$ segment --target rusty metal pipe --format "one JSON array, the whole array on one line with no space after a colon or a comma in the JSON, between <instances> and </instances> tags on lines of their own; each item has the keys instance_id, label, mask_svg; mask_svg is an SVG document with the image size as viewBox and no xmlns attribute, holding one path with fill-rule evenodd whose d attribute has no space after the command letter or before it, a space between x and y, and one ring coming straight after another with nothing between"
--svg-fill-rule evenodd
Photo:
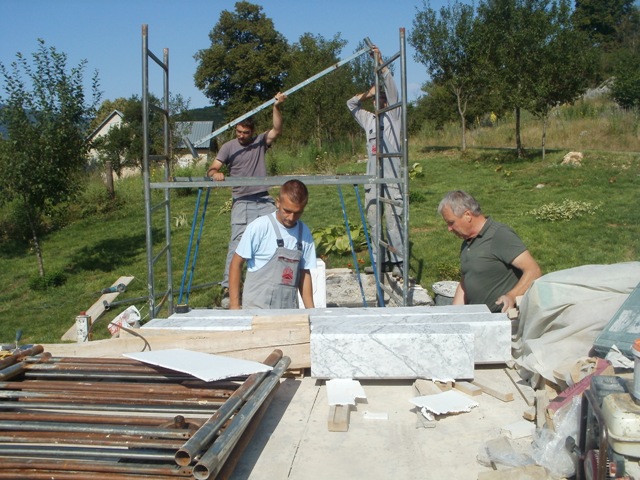
<instances>
[{"instance_id":1,"label":"rusty metal pipe","mask_svg":"<svg viewBox=\"0 0 640 480\"><path fill-rule=\"evenodd\" d=\"M130 448L151 448L175 451L184 443L184 439L166 439L148 438L137 436L89 433L63 432L44 432L40 431L32 432L13 431L6 434L0 433L0 442L13 443L45 444L68 445L122 447L124 445Z\"/></svg>"},{"instance_id":2,"label":"rusty metal pipe","mask_svg":"<svg viewBox=\"0 0 640 480\"><path fill-rule=\"evenodd\" d=\"M175 454L175 462L182 466L189 465L196 455L210 444L221 427L226 422L253 391L259 386L261 381L267 376L268 372L259 372L251 375L217 411ZM263 363L272 367L278 363L282 357L282 351L275 350Z\"/></svg>"},{"instance_id":3,"label":"rusty metal pipe","mask_svg":"<svg viewBox=\"0 0 640 480\"><path fill-rule=\"evenodd\" d=\"M0 401L0 409L11 410L20 409L20 411L30 411L34 409L60 410L91 411L99 410L104 411L149 413L173 415L178 414L201 415L207 412L211 413L211 406L205 406L191 405L187 406L175 405L130 405L120 404L116 405L112 404L71 404L40 402L17 403L14 401Z\"/></svg>"},{"instance_id":4,"label":"rusty metal pipe","mask_svg":"<svg viewBox=\"0 0 640 480\"><path fill-rule=\"evenodd\" d=\"M27 357L34 356L43 353L44 349L41 345L35 345L30 348L22 350L17 350L11 355L0 360L0 370L10 366Z\"/></svg>"},{"instance_id":5,"label":"rusty metal pipe","mask_svg":"<svg viewBox=\"0 0 640 480\"><path fill-rule=\"evenodd\" d=\"M108 448L70 447L62 445L51 446L29 445L0 445L0 456L29 457L43 457L48 458L63 457L69 459L103 459L107 458L116 459L171 461L173 457L172 453L158 449L146 449Z\"/></svg>"},{"instance_id":6,"label":"rusty metal pipe","mask_svg":"<svg viewBox=\"0 0 640 480\"><path fill-rule=\"evenodd\" d=\"M199 480L206 480L217 475L233 448L244 431L255 413L270 394L277 386L282 376L290 364L290 357L283 357L274 368L268 374L256 391L237 414L227 428L220 435L213 444L210 449L205 452L194 467L193 472L194 477Z\"/></svg>"},{"instance_id":7,"label":"rusty metal pipe","mask_svg":"<svg viewBox=\"0 0 640 480\"><path fill-rule=\"evenodd\" d=\"M131 382L88 382L54 381L41 380L37 381L29 380L15 382L0 382L0 390L45 391L81 392L86 391L93 393L107 393L122 392L149 395L161 395L166 396L186 394L199 397L226 398L230 397L235 389L190 387L178 384L138 384Z\"/></svg>"},{"instance_id":8,"label":"rusty metal pipe","mask_svg":"<svg viewBox=\"0 0 640 480\"><path fill-rule=\"evenodd\" d=\"M34 421L80 423L85 423L89 421L95 424L118 424L135 425L152 426L176 424L178 416L171 418L167 416L144 416L104 415L98 416L90 414L77 414L44 412L29 412L16 411L9 413L0 412L0 420L13 420ZM189 428L192 424L198 429L202 424L201 419L186 418L182 417L185 424L185 428Z\"/></svg>"},{"instance_id":9,"label":"rusty metal pipe","mask_svg":"<svg viewBox=\"0 0 640 480\"><path fill-rule=\"evenodd\" d=\"M8 458L0 458L2 465L2 470L9 469L19 469L28 468L56 470L73 470L81 472L117 472L126 473L131 471L131 464L122 463L118 463L111 461L82 461L66 460L52 461L49 459L31 459L27 461ZM135 470L143 475L147 475L154 474L168 476L187 476L191 475L191 468L183 468L173 465L161 466L153 464L135 463Z\"/></svg>"},{"instance_id":10,"label":"rusty metal pipe","mask_svg":"<svg viewBox=\"0 0 640 480\"><path fill-rule=\"evenodd\" d=\"M0 381L10 380L15 377L24 373L26 369L26 366L24 362L19 362L0 370Z\"/></svg>"},{"instance_id":11,"label":"rusty metal pipe","mask_svg":"<svg viewBox=\"0 0 640 480\"><path fill-rule=\"evenodd\" d=\"M191 437L190 432L186 429L142 427L138 426L134 427L119 425L93 425L88 423L82 424L71 424L52 422L0 421L0 430L29 432L36 431L63 432L92 433L121 435L138 436L145 436L169 439L185 439Z\"/></svg>"}]
</instances>

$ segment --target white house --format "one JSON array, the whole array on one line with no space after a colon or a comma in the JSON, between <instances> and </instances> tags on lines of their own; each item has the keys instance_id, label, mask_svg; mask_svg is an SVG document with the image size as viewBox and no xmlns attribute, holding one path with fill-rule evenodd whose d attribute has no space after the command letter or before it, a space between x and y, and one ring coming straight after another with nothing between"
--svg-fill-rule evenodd
<instances>
[{"instance_id":1,"label":"white house","mask_svg":"<svg viewBox=\"0 0 640 480\"><path fill-rule=\"evenodd\" d=\"M100 124L89 136L87 140L91 142L98 138L106 135L110 129L117 125L120 125L123 121L124 114L118 110L113 110ZM89 164L93 166L98 163L98 152L92 148L89 152Z\"/></svg>"}]
</instances>

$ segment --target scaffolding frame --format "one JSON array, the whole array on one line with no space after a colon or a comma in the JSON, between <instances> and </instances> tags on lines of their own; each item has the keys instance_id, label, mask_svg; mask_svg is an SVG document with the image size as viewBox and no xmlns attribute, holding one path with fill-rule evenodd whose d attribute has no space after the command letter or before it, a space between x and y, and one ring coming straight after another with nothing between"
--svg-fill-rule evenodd
<instances>
[{"instance_id":1,"label":"scaffolding frame","mask_svg":"<svg viewBox=\"0 0 640 480\"><path fill-rule=\"evenodd\" d=\"M178 188L191 188L206 189L256 185L279 186L290 180L292 176L248 177L227 177L224 182L216 182L209 178L171 178L170 173L169 82L169 51L165 47L162 61L148 49L148 27L145 23L142 27L142 88L143 122L143 173L145 208L149 314L151 319L155 319L166 300L169 316L174 313L171 242L170 190ZM381 288L398 304L405 307L408 303L409 269L409 201L407 109L406 52L405 28L399 28L400 50L381 65L374 65L376 92L375 112L379 128L379 115L395 108L401 108L400 152L391 152L384 154L377 147L377 163L390 156L401 158L401 176L397 178L385 178L380 175L381 169L377 169L376 175L358 175L298 176L308 185L354 185L373 185L377 190L376 202L378 225L381 225L382 209L380 204L391 201L383 196L383 184L400 183L403 198L402 205L402 251L397 251L398 256L402 258L403 274L402 297L398 298L396 292L384 283L384 278L381 274L381 261L377 262L374 271L377 289L378 305L384 306ZM379 72L397 60L400 60L400 102L378 110ZM164 119L163 142L164 146L163 155L151 155L149 140L149 119L150 107L162 113ZM163 109L149 104L149 58L162 68L163 80ZM344 59L285 92L289 94L309 84L370 50L372 43L366 38L368 47ZM152 219L155 211L164 212L164 222L165 240L159 252L154 253ZM274 100L270 100L222 127L194 144L198 144L230 129L244 119L271 105ZM162 293L156 293L155 265L164 256L166 257L167 287ZM164 161L164 177L162 182L151 182L150 161ZM382 238L382 228L377 228L373 246L378 252L378 259L384 258L384 249L391 248ZM152 204L152 190L162 190L164 199L156 205ZM366 232L368 222L363 217L363 224ZM161 297L161 301L157 303L156 299Z\"/></svg>"}]
</instances>

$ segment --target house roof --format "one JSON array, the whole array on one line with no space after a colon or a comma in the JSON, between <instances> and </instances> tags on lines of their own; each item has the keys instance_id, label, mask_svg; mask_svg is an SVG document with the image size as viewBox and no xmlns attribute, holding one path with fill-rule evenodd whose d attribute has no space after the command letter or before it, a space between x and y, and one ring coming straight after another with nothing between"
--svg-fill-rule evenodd
<instances>
[{"instance_id":1,"label":"house roof","mask_svg":"<svg viewBox=\"0 0 640 480\"><path fill-rule=\"evenodd\" d=\"M175 126L176 133L181 139L178 144L178 148L188 148L183 139L181 138L185 137L193 144L211 133L214 129L214 121L192 121L190 122L176 122L176 128ZM198 149L209 149L214 139L212 138L197 146Z\"/></svg>"},{"instance_id":2,"label":"house roof","mask_svg":"<svg viewBox=\"0 0 640 480\"><path fill-rule=\"evenodd\" d=\"M111 112L90 134L87 138L88 140L92 140L104 127L106 125L116 116L119 116L121 119L125 116L122 112L116 109Z\"/></svg>"}]
</instances>

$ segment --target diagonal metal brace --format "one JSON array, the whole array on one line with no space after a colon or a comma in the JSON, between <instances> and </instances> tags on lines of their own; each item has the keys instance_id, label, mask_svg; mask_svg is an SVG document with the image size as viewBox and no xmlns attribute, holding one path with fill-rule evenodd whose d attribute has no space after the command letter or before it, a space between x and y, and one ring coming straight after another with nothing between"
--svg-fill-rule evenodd
<instances>
[{"instance_id":1,"label":"diagonal metal brace","mask_svg":"<svg viewBox=\"0 0 640 480\"><path fill-rule=\"evenodd\" d=\"M371 50L372 43L367 37L364 41L368 46L330 66L318 73L282 93L289 95L335 70L347 63L364 54ZM193 142L193 146L198 146L226 131L232 128L238 123L264 109L276 102L274 97L261 105L237 118L197 141Z\"/></svg>"}]
</instances>

